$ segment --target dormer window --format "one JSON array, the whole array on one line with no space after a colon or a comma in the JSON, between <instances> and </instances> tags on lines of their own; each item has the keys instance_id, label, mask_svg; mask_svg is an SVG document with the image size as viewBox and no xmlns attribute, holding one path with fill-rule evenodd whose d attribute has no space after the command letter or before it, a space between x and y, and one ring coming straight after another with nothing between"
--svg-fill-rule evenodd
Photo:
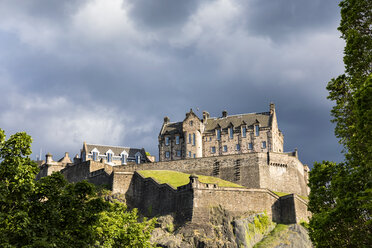
<instances>
[{"instance_id":1,"label":"dormer window","mask_svg":"<svg viewBox=\"0 0 372 248\"><path fill-rule=\"evenodd\" d=\"M180 142L180 136L177 135L176 138L176 144L179 144Z\"/></svg>"},{"instance_id":2,"label":"dormer window","mask_svg":"<svg viewBox=\"0 0 372 248\"><path fill-rule=\"evenodd\" d=\"M122 154L121 156L121 160L122 164L127 164L127 155L126 154Z\"/></svg>"},{"instance_id":3,"label":"dormer window","mask_svg":"<svg viewBox=\"0 0 372 248\"><path fill-rule=\"evenodd\" d=\"M108 163L112 162L112 153L107 153L107 161Z\"/></svg>"},{"instance_id":4,"label":"dormer window","mask_svg":"<svg viewBox=\"0 0 372 248\"><path fill-rule=\"evenodd\" d=\"M98 156L98 152L92 152L92 160L95 161L96 161Z\"/></svg>"},{"instance_id":5,"label":"dormer window","mask_svg":"<svg viewBox=\"0 0 372 248\"><path fill-rule=\"evenodd\" d=\"M217 140L221 140L221 129L217 129Z\"/></svg>"},{"instance_id":6,"label":"dormer window","mask_svg":"<svg viewBox=\"0 0 372 248\"><path fill-rule=\"evenodd\" d=\"M170 138L168 137L166 137L165 140L165 145L168 146L169 144L169 142Z\"/></svg>"},{"instance_id":7,"label":"dormer window","mask_svg":"<svg viewBox=\"0 0 372 248\"><path fill-rule=\"evenodd\" d=\"M259 125L256 125L254 126L255 130L255 136L259 136Z\"/></svg>"},{"instance_id":8,"label":"dormer window","mask_svg":"<svg viewBox=\"0 0 372 248\"><path fill-rule=\"evenodd\" d=\"M230 139L233 139L233 127L230 127L229 130Z\"/></svg>"},{"instance_id":9,"label":"dormer window","mask_svg":"<svg viewBox=\"0 0 372 248\"><path fill-rule=\"evenodd\" d=\"M140 164L141 162L141 154L139 153L138 152L135 156L135 158L136 164Z\"/></svg>"},{"instance_id":10,"label":"dormer window","mask_svg":"<svg viewBox=\"0 0 372 248\"><path fill-rule=\"evenodd\" d=\"M246 136L246 128L244 125L242 128L242 137L245 138Z\"/></svg>"}]
</instances>

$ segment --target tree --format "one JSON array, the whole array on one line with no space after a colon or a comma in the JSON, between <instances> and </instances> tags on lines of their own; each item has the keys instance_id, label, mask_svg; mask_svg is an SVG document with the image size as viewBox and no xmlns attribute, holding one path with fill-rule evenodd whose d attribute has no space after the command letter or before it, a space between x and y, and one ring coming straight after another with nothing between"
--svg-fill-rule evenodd
<instances>
[{"instance_id":1,"label":"tree","mask_svg":"<svg viewBox=\"0 0 372 248\"><path fill-rule=\"evenodd\" d=\"M310 223L310 236L316 247L372 247L372 126L372 1L366 0L345 0L340 2L341 12L341 22L338 28L346 42L344 53L345 73L330 81L327 87L329 94L328 98L336 102L331 113L334 117L332 121L336 123L335 134L344 148L345 161L339 164L326 161L322 163L315 163L309 178L310 193L309 198L309 209L313 214Z\"/></svg>"},{"instance_id":2,"label":"tree","mask_svg":"<svg viewBox=\"0 0 372 248\"><path fill-rule=\"evenodd\" d=\"M6 141L4 131L0 129L0 247L108 247L152 247L148 240L154 227L154 220L138 222L137 211L127 211L126 206L120 202L113 203L106 201L97 195L95 186L85 181L71 184L66 181L61 173L54 173L35 182L35 177L38 172L37 164L30 160L32 138L24 132L13 135Z\"/></svg>"}]
</instances>

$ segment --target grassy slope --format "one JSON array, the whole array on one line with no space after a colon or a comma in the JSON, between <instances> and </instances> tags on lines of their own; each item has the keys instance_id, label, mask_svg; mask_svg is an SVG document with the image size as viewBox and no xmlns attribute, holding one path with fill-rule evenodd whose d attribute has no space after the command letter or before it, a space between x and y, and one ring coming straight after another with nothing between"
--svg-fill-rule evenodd
<instances>
[{"instance_id":1,"label":"grassy slope","mask_svg":"<svg viewBox=\"0 0 372 248\"><path fill-rule=\"evenodd\" d=\"M176 188L176 187L188 184L189 182L189 178L190 174L183 173L175 171L161 170L143 170L141 171L136 171L139 173L143 176L147 178L147 177L151 177L153 178L160 183L167 183ZM223 187L243 187L243 186L227 181L215 177L198 175L199 179L200 182L205 183L218 184L218 186Z\"/></svg>"},{"instance_id":2,"label":"grassy slope","mask_svg":"<svg viewBox=\"0 0 372 248\"><path fill-rule=\"evenodd\" d=\"M280 244L282 242L286 239L286 236L288 236L288 225L280 224L278 224L269 235L254 246L254 248L262 248L273 247Z\"/></svg>"}]
</instances>

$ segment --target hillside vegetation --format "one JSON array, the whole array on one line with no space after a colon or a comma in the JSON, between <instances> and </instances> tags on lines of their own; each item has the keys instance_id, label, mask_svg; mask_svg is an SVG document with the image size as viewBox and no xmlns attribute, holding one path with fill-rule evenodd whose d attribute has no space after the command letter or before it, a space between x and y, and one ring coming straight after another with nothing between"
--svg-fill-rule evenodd
<instances>
[{"instance_id":1,"label":"hillside vegetation","mask_svg":"<svg viewBox=\"0 0 372 248\"><path fill-rule=\"evenodd\" d=\"M146 178L151 177L153 178L160 183L166 183L170 185L175 188L189 183L189 178L190 174L175 171L163 170L143 170L137 172ZM199 179L200 182L205 183L212 184L216 184L220 187L230 187L243 188L243 186L227 181L215 177L209 176L197 175Z\"/></svg>"}]
</instances>

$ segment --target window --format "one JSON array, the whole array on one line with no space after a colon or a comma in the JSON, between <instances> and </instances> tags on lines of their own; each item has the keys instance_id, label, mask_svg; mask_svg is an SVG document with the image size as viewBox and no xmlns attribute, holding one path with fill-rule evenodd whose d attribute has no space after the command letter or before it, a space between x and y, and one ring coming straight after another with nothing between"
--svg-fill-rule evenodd
<instances>
[{"instance_id":1,"label":"window","mask_svg":"<svg viewBox=\"0 0 372 248\"><path fill-rule=\"evenodd\" d=\"M211 147L211 153L216 153L216 147L212 146L214 147Z\"/></svg>"},{"instance_id":2,"label":"window","mask_svg":"<svg viewBox=\"0 0 372 248\"><path fill-rule=\"evenodd\" d=\"M191 134L189 134L189 142L187 143L191 143Z\"/></svg>"},{"instance_id":3,"label":"window","mask_svg":"<svg viewBox=\"0 0 372 248\"><path fill-rule=\"evenodd\" d=\"M177 150L176 152L176 156L179 157L181 157L181 150Z\"/></svg>"},{"instance_id":4,"label":"window","mask_svg":"<svg viewBox=\"0 0 372 248\"><path fill-rule=\"evenodd\" d=\"M107 153L107 162L112 162L112 153Z\"/></svg>"},{"instance_id":5,"label":"window","mask_svg":"<svg viewBox=\"0 0 372 248\"><path fill-rule=\"evenodd\" d=\"M240 144L236 144L236 150L239 151L240 151Z\"/></svg>"},{"instance_id":6,"label":"window","mask_svg":"<svg viewBox=\"0 0 372 248\"><path fill-rule=\"evenodd\" d=\"M168 158L170 157L170 152L168 151L165 152L165 157Z\"/></svg>"},{"instance_id":7,"label":"window","mask_svg":"<svg viewBox=\"0 0 372 248\"><path fill-rule=\"evenodd\" d=\"M191 152L190 150L188 154L189 156L190 158L191 156Z\"/></svg>"},{"instance_id":8,"label":"window","mask_svg":"<svg viewBox=\"0 0 372 248\"><path fill-rule=\"evenodd\" d=\"M193 154L193 158L196 158L196 154Z\"/></svg>"},{"instance_id":9,"label":"window","mask_svg":"<svg viewBox=\"0 0 372 248\"><path fill-rule=\"evenodd\" d=\"M212 137L211 138L210 136L209 141L212 141Z\"/></svg>"},{"instance_id":10,"label":"window","mask_svg":"<svg viewBox=\"0 0 372 248\"><path fill-rule=\"evenodd\" d=\"M262 144L262 148L265 149L266 147L266 141L263 141Z\"/></svg>"},{"instance_id":11,"label":"window","mask_svg":"<svg viewBox=\"0 0 372 248\"><path fill-rule=\"evenodd\" d=\"M233 139L233 127L230 127L229 129L230 135L230 139Z\"/></svg>"},{"instance_id":12,"label":"window","mask_svg":"<svg viewBox=\"0 0 372 248\"><path fill-rule=\"evenodd\" d=\"M227 145L224 145L223 147L223 151L226 152L227 152Z\"/></svg>"},{"instance_id":13,"label":"window","mask_svg":"<svg viewBox=\"0 0 372 248\"><path fill-rule=\"evenodd\" d=\"M259 136L259 125L255 125L255 136Z\"/></svg>"},{"instance_id":14,"label":"window","mask_svg":"<svg viewBox=\"0 0 372 248\"><path fill-rule=\"evenodd\" d=\"M127 162L127 156L124 154L121 155L122 164L126 164Z\"/></svg>"},{"instance_id":15,"label":"window","mask_svg":"<svg viewBox=\"0 0 372 248\"><path fill-rule=\"evenodd\" d=\"M246 137L246 127L244 127L246 126L242 127L242 137Z\"/></svg>"},{"instance_id":16,"label":"window","mask_svg":"<svg viewBox=\"0 0 372 248\"><path fill-rule=\"evenodd\" d=\"M195 133L193 133L193 146L195 146Z\"/></svg>"},{"instance_id":17,"label":"window","mask_svg":"<svg viewBox=\"0 0 372 248\"><path fill-rule=\"evenodd\" d=\"M176 136L176 144L179 144L180 142L180 136Z\"/></svg>"},{"instance_id":18,"label":"window","mask_svg":"<svg viewBox=\"0 0 372 248\"><path fill-rule=\"evenodd\" d=\"M98 153L96 152L91 153L94 155L92 155L93 161L95 161L97 160L97 157Z\"/></svg>"},{"instance_id":19,"label":"window","mask_svg":"<svg viewBox=\"0 0 372 248\"><path fill-rule=\"evenodd\" d=\"M217 140L220 140L221 138L221 129L217 129Z\"/></svg>"},{"instance_id":20,"label":"window","mask_svg":"<svg viewBox=\"0 0 372 248\"><path fill-rule=\"evenodd\" d=\"M193 126L193 121L190 121L189 124L191 126Z\"/></svg>"},{"instance_id":21,"label":"window","mask_svg":"<svg viewBox=\"0 0 372 248\"><path fill-rule=\"evenodd\" d=\"M169 139L170 141L169 137L166 137L165 140L165 145L168 146L169 144Z\"/></svg>"},{"instance_id":22,"label":"window","mask_svg":"<svg viewBox=\"0 0 372 248\"><path fill-rule=\"evenodd\" d=\"M253 149L253 144L252 143L248 143L248 149L251 150Z\"/></svg>"},{"instance_id":23,"label":"window","mask_svg":"<svg viewBox=\"0 0 372 248\"><path fill-rule=\"evenodd\" d=\"M140 155L136 155L136 163L139 164L141 163L141 156Z\"/></svg>"}]
</instances>

